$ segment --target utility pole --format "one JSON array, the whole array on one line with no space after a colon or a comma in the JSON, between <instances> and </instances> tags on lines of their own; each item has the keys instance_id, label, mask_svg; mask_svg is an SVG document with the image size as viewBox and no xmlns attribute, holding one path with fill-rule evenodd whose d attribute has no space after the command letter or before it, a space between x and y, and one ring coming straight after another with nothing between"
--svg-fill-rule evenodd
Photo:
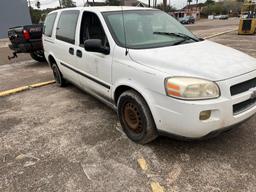
<instances>
[{"instance_id":1,"label":"utility pole","mask_svg":"<svg viewBox=\"0 0 256 192\"><path fill-rule=\"evenodd\" d=\"M163 0L163 3L164 11L167 11L167 0Z\"/></svg>"},{"instance_id":2,"label":"utility pole","mask_svg":"<svg viewBox=\"0 0 256 192\"><path fill-rule=\"evenodd\" d=\"M62 0L59 0L60 8L62 8Z\"/></svg>"},{"instance_id":3,"label":"utility pole","mask_svg":"<svg viewBox=\"0 0 256 192\"><path fill-rule=\"evenodd\" d=\"M41 5L40 1L38 0L37 0L36 4L35 4L38 9L40 9Z\"/></svg>"},{"instance_id":4,"label":"utility pole","mask_svg":"<svg viewBox=\"0 0 256 192\"><path fill-rule=\"evenodd\" d=\"M31 16L32 11L31 6L31 2L32 1L28 0L28 3L30 15Z\"/></svg>"}]
</instances>

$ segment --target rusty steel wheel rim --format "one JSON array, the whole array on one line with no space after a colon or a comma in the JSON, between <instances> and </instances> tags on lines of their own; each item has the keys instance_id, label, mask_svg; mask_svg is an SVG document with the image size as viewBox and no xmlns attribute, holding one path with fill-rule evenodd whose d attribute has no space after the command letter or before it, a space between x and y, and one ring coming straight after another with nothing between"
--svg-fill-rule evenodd
<instances>
[{"instance_id":1,"label":"rusty steel wheel rim","mask_svg":"<svg viewBox=\"0 0 256 192\"><path fill-rule=\"evenodd\" d=\"M129 102L125 104L124 109L123 115L124 119L125 122L130 130L136 133L141 133L143 129L142 128L142 124L141 115L139 111L137 106L134 104L130 102Z\"/></svg>"}]
</instances>

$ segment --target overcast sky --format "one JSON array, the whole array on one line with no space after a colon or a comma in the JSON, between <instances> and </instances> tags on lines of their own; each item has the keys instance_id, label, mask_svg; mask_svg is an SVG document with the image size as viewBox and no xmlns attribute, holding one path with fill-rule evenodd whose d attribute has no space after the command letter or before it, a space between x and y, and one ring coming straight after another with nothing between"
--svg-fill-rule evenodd
<instances>
[{"instance_id":1,"label":"overcast sky","mask_svg":"<svg viewBox=\"0 0 256 192\"><path fill-rule=\"evenodd\" d=\"M41 7L42 9L56 7L59 5L59 1L57 0L40 0L41 4ZM171 5L177 8L181 8L185 6L187 4L187 0L170 0ZM82 6L84 1L86 2L86 0L74 0L72 1L76 2L77 6ZM33 5L34 7L34 5L37 0L31 0L32 7ZM95 0L95 2L101 2L105 0L103 0ZM147 0L141 0L141 1L146 3L149 1ZM158 0L158 3L161 3L162 1L163 0ZM206 0L199 0L199 2L203 2ZM193 3L195 3L195 0L193 0ZM169 0L166 1L169 3ZM150 1L153 2L153 0ZM89 0L91 1L93 0Z\"/></svg>"}]
</instances>

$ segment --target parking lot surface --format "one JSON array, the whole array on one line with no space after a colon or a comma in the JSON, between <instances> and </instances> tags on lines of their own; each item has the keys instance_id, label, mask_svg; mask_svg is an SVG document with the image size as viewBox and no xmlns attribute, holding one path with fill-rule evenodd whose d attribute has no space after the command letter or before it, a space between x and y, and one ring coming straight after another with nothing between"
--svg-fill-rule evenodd
<instances>
[{"instance_id":1,"label":"parking lot surface","mask_svg":"<svg viewBox=\"0 0 256 192\"><path fill-rule=\"evenodd\" d=\"M232 130L210 140L185 142L164 137L160 137L156 141L144 146L133 143L123 134L115 112L94 98L71 85L65 88L60 88L53 84L41 88L33 89L9 96L0 97L0 191L41 191L45 192L60 191L84 191L89 192L94 191L98 192L109 191L178 191L182 192L187 191L245 191L252 192L256 191L256 119L255 115L248 121ZM24 61L15 60L7 64L0 64L0 87L1 91L39 82L52 80L51 72L47 64L30 61ZM240 50L256 57L256 36L239 36L234 32L210 39L217 42ZM206 36L232 29L238 25L238 19L231 19L227 21L213 21L203 20L194 25L187 27L199 36Z\"/></svg>"},{"instance_id":2,"label":"parking lot surface","mask_svg":"<svg viewBox=\"0 0 256 192\"><path fill-rule=\"evenodd\" d=\"M14 60L10 61L8 60L8 56L12 56L12 52L8 47L9 42L8 39L0 39L0 66L4 64L7 64L15 62L26 61L30 59L30 56L27 54L21 54L19 55L19 59Z\"/></svg>"}]
</instances>

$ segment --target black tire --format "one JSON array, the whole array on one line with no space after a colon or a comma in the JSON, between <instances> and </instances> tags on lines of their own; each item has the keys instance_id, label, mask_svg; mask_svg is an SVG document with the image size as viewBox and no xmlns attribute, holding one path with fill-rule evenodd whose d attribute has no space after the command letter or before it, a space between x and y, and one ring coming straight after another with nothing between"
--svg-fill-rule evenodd
<instances>
[{"instance_id":1,"label":"black tire","mask_svg":"<svg viewBox=\"0 0 256 192\"><path fill-rule=\"evenodd\" d=\"M136 92L132 90L130 90L121 94L121 95L118 99L117 108L118 106L118 116L121 124L124 131L128 137L130 139L135 142L140 144L144 144L148 143L152 141L158 137L158 134L154 120L150 110L147 104L141 95Z\"/></svg>"},{"instance_id":2,"label":"black tire","mask_svg":"<svg viewBox=\"0 0 256 192\"><path fill-rule=\"evenodd\" d=\"M44 55L44 51L43 50L40 50L30 53L30 56L35 60L39 62L45 62L46 60Z\"/></svg>"},{"instance_id":3,"label":"black tire","mask_svg":"<svg viewBox=\"0 0 256 192\"><path fill-rule=\"evenodd\" d=\"M56 63L54 63L53 65L52 63L52 67L53 75L57 85L60 87L62 87L66 86L66 81L63 77L63 76L60 71Z\"/></svg>"}]
</instances>

